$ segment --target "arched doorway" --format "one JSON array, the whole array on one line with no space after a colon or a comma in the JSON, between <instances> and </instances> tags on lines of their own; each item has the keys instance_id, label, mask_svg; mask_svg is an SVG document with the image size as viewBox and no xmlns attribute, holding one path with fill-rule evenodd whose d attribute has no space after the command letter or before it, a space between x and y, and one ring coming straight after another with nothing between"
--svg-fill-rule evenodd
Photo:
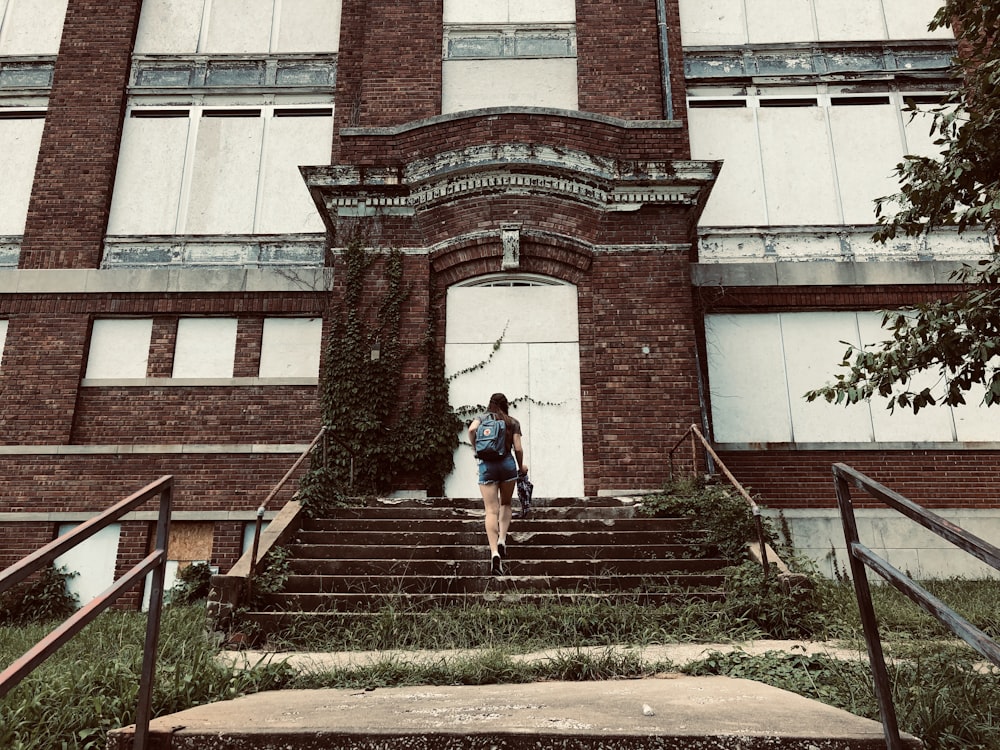
<instances>
[{"instance_id":1,"label":"arched doorway","mask_svg":"<svg viewBox=\"0 0 1000 750\"><path fill-rule=\"evenodd\" d=\"M521 422L526 446L526 457L537 497L582 496L584 490L577 287L548 277L505 274L481 277L448 288L445 366L449 376L460 372L450 385L450 402L457 408L486 403L492 392L503 391L514 405L511 413ZM446 495L453 497L478 496L476 464L464 429L455 459L455 467L445 484Z\"/></svg>"}]
</instances>

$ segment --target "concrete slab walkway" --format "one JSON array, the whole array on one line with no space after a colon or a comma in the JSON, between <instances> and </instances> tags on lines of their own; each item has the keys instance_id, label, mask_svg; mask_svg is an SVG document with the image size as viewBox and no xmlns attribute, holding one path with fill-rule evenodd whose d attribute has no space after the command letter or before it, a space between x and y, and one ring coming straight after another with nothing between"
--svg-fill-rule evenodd
<instances>
[{"instance_id":1,"label":"concrete slab walkway","mask_svg":"<svg viewBox=\"0 0 1000 750\"><path fill-rule=\"evenodd\" d=\"M158 750L336 750L343 748L391 750L597 748L604 750L672 749L809 750L881 750L885 745L880 724L808 699L752 681L721 677L671 677L593 682L543 682L513 685L396 687L371 690L295 690L261 693L222 703L202 706L152 721L150 745ZM111 733L108 750L131 748L131 729ZM908 737L904 746L916 750L920 742Z\"/></svg>"}]
</instances>

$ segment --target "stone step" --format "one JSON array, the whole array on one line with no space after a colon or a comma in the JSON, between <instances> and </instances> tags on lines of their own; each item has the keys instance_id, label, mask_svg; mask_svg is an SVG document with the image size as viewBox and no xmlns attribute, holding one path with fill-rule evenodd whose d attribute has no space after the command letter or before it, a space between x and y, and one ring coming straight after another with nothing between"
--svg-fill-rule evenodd
<instances>
[{"instance_id":1,"label":"stone step","mask_svg":"<svg viewBox=\"0 0 1000 750\"><path fill-rule=\"evenodd\" d=\"M295 555L288 563L322 560L352 560L356 559L377 560L387 559L403 561L425 559L483 560L488 551L484 539L477 539L475 544L433 545L396 546L380 544L349 543L322 545L289 545L287 549ZM511 543L508 547L509 555L519 559L564 560L618 559L623 557L622 547L613 543L580 545L569 544L556 546L536 545L529 546ZM658 544L645 545L631 549L629 559L652 559L669 560L706 559L695 555L704 549L687 544Z\"/></svg>"},{"instance_id":2,"label":"stone step","mask_svg":"<svg viewBox=\"0 0 1000 750\"><path fill-rule=\"evenodd\" d=\"M505 576L491 577L489 563L485 561L478 566L478 571L461 575L337 575L291 576L282 593L267 596L267 603L283 609L297 608L314 609L343 592L382 593L404 592L409 593L468 593L483 592L490 589L556 591L577 591L662 590L667 588L686 591L701 588L719 588L724 585L725 576L715 573L626 574L560 575L534 575L526 573L523 566L513 563L506 567Z\"/></svg>"},{"instance_id":3,"label":"stone step","mask_svg":"<svg viewBox=\"0 0 1000 750\"><path fill-rule=\"evenodd\" d=\"M520 530L512 534L512 546L596 546L600 545L633 546L643 546L649 544L677 543L682 540L700 541L700 532L666 531L657 530L637 531L595 530L573 531L548 530L541 528L537 530ZM389 529L375 533L368 531L344 531L317 538L329 540L329 543L309 543L316 538L311 532L300 532L298 538L304 543L297 546L317 548L342 545L379 544L397 547L405 547L414 545L448 547L458 545L486 545L486 535L482 528L470 528L460 531L412 531L404 529Z\"/></svg>"},{"instance_id":4,"label":"stone step","mask_svg":"<svg viewBox=\"0 0 1000 750\"><path fill-rule=\"evenodd\" d=\"M566 604L586 601L627 602L651 606L685 603L695 600L721 601L725 593L717 589L686 591L640 591L618 590L600 591L567 589L561 590L524 590L508 588L503 577L481 576L488 586L481 591L454 591L441 593L396 591L390 592L369 591L339 592L335 595L317 594L269 595L259 597L264 607L241 615L241 622L253 621L262 628L262 632L274 632L264 627L296 621L272 617L278 614L296 615L310 613L320 617L324 614L362 610L374 612L384 608L400 611L431 610L442 607L465 607L494 604L543 606L549 604Z\"/></svg>"},{"instance_id":5,"label":"stone step","mask_svg":"<svg viewBox=\"0 0 1000 750\"><path fill-rule=\"evenodd\" d=\"M402 525L409 532L479 531L483 531L483 513L476 516L431 518L400 516L384 516L369 518L358 518L326 519L309 522L298 535L304 539L325 535L337 535L345 532L358 531L385 532L398 530ZM591 530L689 532L692 524L686 519L594 518L538 517L515 521L511 527L513 532L523 533L542 531L584 531Z\"/></svg>"},{"instance_id":6,"label":"stone step","mask_svg":"<svg viewBox=\"0 0 1000 750\"><path fill-rule=\"evenodd\" d=\"M308 585L308 579L314 576L358 575L368 576L423 575L482 576L482 566L490 564L478 546L461 558L444 559L437 556L407 557L407 550L398 550L396 556L380 558L348 557L343 559L310 559L294 558L289 560L290 575L285 587ZM508 557L508 567L522 575L544 575L553 576L576 575L671 575L719 570L727 564L725 560L717 558L679 559L672 558L658 559L645 558L546 559L518 557ZM305 590L300 587L291 590Z\"/></svg>"},{"instance_id":7,"label":"stone step","mask_svg":"<svg viewBox=\"0 0 1000 750\"><path fill-rule=\"evenodd\" d=\"M417 518L440 519L452 517L482 517L484 513L482 500L456 506L398 505L385 505L381 504L357 508L346 508L332 509L326 512L323 519L314 519L314 522L321 524L328 522L334 524L340 519L363 518ZM613 518L637 518L635 505L543 505L538 502L533 502L528 519ZM521 506L516 497L512 504L514 514L519 514Z\"/></svg>"}]
</instances>

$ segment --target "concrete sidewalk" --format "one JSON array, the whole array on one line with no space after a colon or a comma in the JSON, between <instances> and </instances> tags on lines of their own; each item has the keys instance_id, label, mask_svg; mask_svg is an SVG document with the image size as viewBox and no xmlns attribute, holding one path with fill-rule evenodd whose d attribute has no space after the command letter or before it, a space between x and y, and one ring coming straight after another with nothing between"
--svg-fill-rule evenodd
<instances>
[{"instance_id":1,"label":"concrete sidewalk","mask_svg":"<svg viewBox=\"0 0 1000 750\"><path fill-rule=\"evenodd\" d=\"M773 651L811 655L821 654L843 659L868 659L862 642L856 650L835 642L784 640L755 640L735 643L684 643L644 646L605 646L565 647L522 654L510 654L511 661L519 663L555 660L567 655L585 654L595 658L609 654L635 656L650 664L668 662L678 668L701 659L714 652L727 653L738 651L753 655L758 655ZM272 663L287 663L295 669L305 672L321 672L336 669L358 668L386 661L419 665L436 664L452 660L473 658L483 653L483 649L411 650L324 652L227 651L220 654L220 660L237 668L245 668Z\"/></svg>"}]
</instances>

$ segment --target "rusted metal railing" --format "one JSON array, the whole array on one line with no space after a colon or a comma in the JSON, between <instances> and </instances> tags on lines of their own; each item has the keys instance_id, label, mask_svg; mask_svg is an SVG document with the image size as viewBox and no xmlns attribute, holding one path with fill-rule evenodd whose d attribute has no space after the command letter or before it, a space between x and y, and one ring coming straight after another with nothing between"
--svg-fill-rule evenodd
<instances>
[{"instance_id":1,"label":"rusted metal railing","mask_svg":"<svg viewBox=\"0 0 1000 750\"><path fill-rule=\"evenodd\" d=\"M158 495L159 501L155 548L140 562L92 601L80 609L0 674L0 697L4 696L57 650L148 574L152 571L151 590L136 716L136 729L133 745L134 750L145 750L147 745L156 654L160 628L172 495L173 477L163 476L96 517L82 524L0 573L0 592L6 591L53 561L58 557Z\"/></svg>"},{"instance_id":2,"label":"rusted metal railing","mask_svg":"<svg viewBox=\"0 0 1000 750\"><path fill-rule=\"evenodd\" d=\"M674 476L674 455L680 446L690 439L692 467L692 473L697 474L698 460L697 450L699 441L706 453L709 466L718 469L747 503L751 511L760 552L761 562L765 578L769 576L769 566L766 537L764 533L761 511L757 503L724 464L696 425L692 424L671 449L668 454L671 480Z\"/></svg>"},{"instance_id":3,"label":"rusted metal railing","mask_svg":"<svg viewBox=\"0 0 1000 750\"><path fill-rule=\"evenodd\" d=\"M834 481L852 575L866 642L885 739L888 750L901 750L904 746L901 740L866 570L868 566L995 665L1000 666L1000 646L983 632L860 542L850 489L851 484L964 551L1000 571L1000 549L841 463L833 465Z\"/></svg>"},{"instance_id":4,"label":"rusted metal railing","mask_svg":"<svg viewBox=\"0 0 1000 750\"><path fill-rule=\"evenodd\" d=\"M286 473L270 492L257 509L254 534L248 574L246 584L246 591L247 597L251 596L254 574L259 563L258 554L264 516L268 505L281 490L302 463L312 452L323 438L326 432L325 424L319 431L310 444L296 460ZM323 446L324 450L324 465L326 445L324 440Z\"/></svg>"}]
</instances>

